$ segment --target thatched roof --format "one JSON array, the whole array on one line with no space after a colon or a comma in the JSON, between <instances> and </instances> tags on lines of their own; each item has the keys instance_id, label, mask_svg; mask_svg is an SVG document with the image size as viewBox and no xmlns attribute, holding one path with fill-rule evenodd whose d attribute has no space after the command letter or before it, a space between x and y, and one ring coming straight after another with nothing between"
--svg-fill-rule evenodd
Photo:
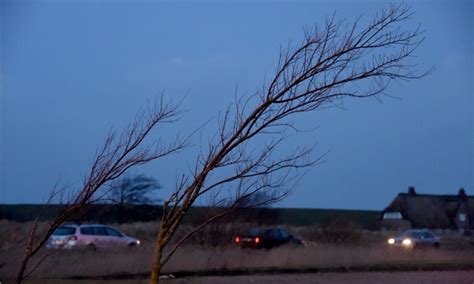
<instances>
[{"instance_id":1,"label":"thatched roof","mask_svg":"<svg viewBox=\"0 0 474 284\"><path fill-rule=\"evenodd\" d=\"M409 220L414 228L431 228L458 229L456 222L456 217L460 209L467 210L466 215L470 228L474 230L474 197L468 197L462 189L457 195L443 195L417 194L411 187L408 193L401 193L382 211L382 215L387 212L400 212L404 220Z\"/></svg>"}]
</instances>

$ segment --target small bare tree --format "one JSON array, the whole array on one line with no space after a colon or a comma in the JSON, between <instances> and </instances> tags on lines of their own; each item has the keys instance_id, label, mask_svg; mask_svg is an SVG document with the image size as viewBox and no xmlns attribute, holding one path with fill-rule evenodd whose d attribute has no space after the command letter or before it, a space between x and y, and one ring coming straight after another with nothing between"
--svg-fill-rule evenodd
<instances>
[{"instance_id":1,"label":"small bare tree","mask_svg":"<svg viewBox=\"0 0 474 284\"><path fill-rule=\"evenodd\" d=\"M195 168L189 176L184 175L180 178L175 191L164 203L163 213L155 243L155 253L152 266L151 283L158 283L162 268L181 244L192 234L211 222L236 210L250 196L266 190L267 197L255 206L272 203L280 200L288 194L299 174L293 171L313 165L315 161L309 158L311 149L299 148L285 156L278 156L289 129L295 129L295 124L287 119L298 114L339 106L345 97L364 98L382 95L392 80L407 80L420 78L428 73L417 73L410 57L423 40L419 27L406 31L403 26L414 13L404 5L394 5L375 16L372 21L365 25L360 24L359 20L349 23L331 18L327 19L323 28L316 27L306 30L304 40L298 45L290 45L281 51L276 71L272 79L253 95L237 98L220 117L218 131L198 157ZM225 210L209 218L176 241L171 249L164 255L164 249L173 237L187 211L203 195L219 195L223 191L234 198L234 202Z\"/></svg>"},{"instance_id":2,"label":"small bare tree","mask_svg":"<svg viewBox=\"0 0 474 284\"><path fill-rule=\"evenodd\" d=\"M32 227L25 252L16 279L16 283L20 283L33 272L37 269L44 259L54 252L45 253L33 266L28 269L28 265L30 261L46 243L48 239L52 234L62 223L86 210L90 204L100 201L103 196L101 188L106 186L119 177L132 167L142 165L177 152L185 147L186 140L178 137L168 144L159 140L154 143L145 143L146 139L150 134L152 130L163 124L175 122L180 114L179 105L164 101L162 97L153 104L140 111L133 122L121 133L111 132L107 137L103 146L97 153L80 189L69 193L71 197L67 199L63 208L53 220L49 222L48 228L44 234L37 234L38 218ZM52 191L48 203L58 196L63 196L64 191Z\"/></svg>"},{"instance_id":3,"label":"small bare tree","mask_svg":"<svg viewBox=\"0 0 474 284\"><path fill-rule=\"evenodd\" d=\"M151 205L156 204L160 201L157 197L156 191L161 188L161 186L156 179L141 174L133 177L129 177L127 176L115 181L111 186L110 191L108 198L112 204L118 205L122 207L129 205Z\"/></svg>"}]
</instances>

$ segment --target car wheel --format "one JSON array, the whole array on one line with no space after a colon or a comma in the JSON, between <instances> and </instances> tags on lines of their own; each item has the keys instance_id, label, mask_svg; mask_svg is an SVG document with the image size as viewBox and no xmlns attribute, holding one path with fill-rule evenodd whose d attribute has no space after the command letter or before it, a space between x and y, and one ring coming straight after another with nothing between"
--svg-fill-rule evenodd
<instances>
[{"instance_id":1,"label":"car wheel","mask_svg":"<svg viewBox=\"0 0 474 284\"><path fill-rule=\"evenodd\" d=\"M88 244L86 247L87 250L92 251L96 251L97 249L97 247L93 244Z\"/></svg>"},{"instance_id":2,"label":"car wheel","mask_svg":"<svg viewBox=\"0 0 474 284\"><path fill-rule=\"evenodd\" d=\"M439 243L435 243L434 246L435 248L439 248L440 244L439 246Z\"/></svg>"},{"instance_id":3,"label":"car wheel","mask_svg":"<svg viewBox=\"0 0 474 284\"><path fill-rule=\"evenodd\" d=\"M128 247L131 248L136 248L136 243L132 243L128 244Z\"/></svg>"}]
</instances>

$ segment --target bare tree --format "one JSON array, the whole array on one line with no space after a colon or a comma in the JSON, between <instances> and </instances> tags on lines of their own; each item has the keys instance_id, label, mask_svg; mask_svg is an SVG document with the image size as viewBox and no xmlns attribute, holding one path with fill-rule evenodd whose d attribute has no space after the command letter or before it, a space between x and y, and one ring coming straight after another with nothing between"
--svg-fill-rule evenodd
<instances>
[{"instance_id":1,"label":"bare tree","mask_svg":"<svg viewBox=\"0 0 474 284\"><path fill-rule=\"evenodd\" d=\"M106 186L112 181L118 178L132 167L145 164L152 161L177 152L185 147L186 139L177 138L167 144L159 140L152 143L145 142L152 130L163 124L176 122L180 114L179 103L175 105L171 102L165 102L162 97L153 104L140 111L133 122L120 134L113 131L106 137L104 145L96 154L80 189L69 193L71 197L67 199L64 207L53 220L49 222L47 232L41 235L37 234L38 218L32 227L25 252L16 279L16 283L20 283L34 271L52 252L47 253L29 268L28 265L31 260L45 244L54 231L65 221L79 214L91 204L100 200L103 196L100 189ZM50 203L56 196L64 194L64 191L53 191L49 200Z\"/></svg>"},{"instance_id":2,"label":"bare tree","mask_svg":"<svg viewBox=\"0 0 474 284\"><path fill-rule=\"evenodd\" d=\"M148 206L156 205L161 201L157 196L157 191L162 187L155 178L141 174L132 177L130 176L125 176L112 182L110 186L106 189L107 193L104 196L107 203L114 205L114 207L118 207L118 211L116 211L116 220L121 223L131 220L129 214L126 214L127 208L138 205L150 205Z\"/></svg>"},{"instance_id":3,"label":"bare tree","mask_svg":"<svg viewBox=\"0 0 474 284\"><path fill-rule=\"evenodd\" d=\"M162 268L181 244L192 234L207 224L234 211L251 195L266 191L267 198L255 206L279 201L287 195L299 176L293 171L313 165L315 161L310 158L311 148L298 148L284 156L278 156L283 142L288 136L288 132L297 126L288 119L295 115L342 105L345 97L364 98L383 95L391 80L407 80L421 78L428 73L418 73L412 61L412 54L423 40L419 27L406 31L403 26L411 19L413 12L405 5L394 5L375 16L370 23L362 25L359 20L349 23L334 17L327 19L324 26L306 29L302 43L295 45L291 44L280 52L277 68L273 78L254 94L236 99L221 116L217 133L198 157L195 168L190 175L182 175L173 194L164 202L163 213L155 243L155 253L152 266L151 283L158 283ZM173 237L186 213L197 199L205 195L220 195L223 191L234 198L234 202L224 211L210 217L174 243L173 247L164 255L164 249Z\"/></svg>"},{"instance_id":4,"label":"bare tree","mask_svg":"<svg viewBox=\"0 0 474 284\"><path fill-rule=\"evenodd\" d=\"M109 196L110 201L114 204L116 204L122 207L128 205L151 205L155 204L160 201L156 196L156 191L161 188L161 187L157 180L151 177L141 174L136 176L132 177L127 176L120 179L115 182L111 185Z\"/></svg>"}]
</instances>

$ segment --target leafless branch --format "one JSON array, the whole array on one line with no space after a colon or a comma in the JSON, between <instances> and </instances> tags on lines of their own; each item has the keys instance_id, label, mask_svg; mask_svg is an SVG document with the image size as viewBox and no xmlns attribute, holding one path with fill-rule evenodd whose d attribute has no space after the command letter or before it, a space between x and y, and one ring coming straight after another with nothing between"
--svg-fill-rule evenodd
<instances>
[{"instance_id":1,"label":"leafless branch","mask_svg":"<svg viewBox=\"0 0 474 284\"><path fill-rule=\"evenodd\" d=\"M404 5L394 5L376 15L370 23L364 26L360 22L360 18L352 23L336 20L335 15L328 18L323 26L306 29L302 43L294 45L290 42L287 48L281 50L274 76L262 89L249 96L236 97L234 103L228 106L220 116L216 133L197 158L194 171L182 178L181 182L169 199L164 202L163 213L155 245L155 255L152 268L151 283L157 283L162 267L185 239L205 225L227 214L222 212L206 220L179 240L167 256L163 257L163 249L172 238L187 212L198 198L216 191L220 193L224 188L236 194L237 199L264 191L275 192L264 204L270 204L283 198L289 193L287 185L298 175L297 169L305 169L319 160L311 158L311 149L303 148L290 153L286 156L276 157L282 150L287 131L298 129L288 118L313 111L341 106L345 98L361 98L374 97L384 94L392 80L408 80L421 78L430 72L418 72L411 56L423 40L421 27L406 31L402 25L409 21L413 15L412 11ZM266 137L272 137L270 143L261 146ZM235 209L230 205L227 211L231 212Z\"/></svg>"},{"instance_id":2,"label":"leafless branch","mask_svg":"<svg viewBox=\"0 0 474 284\"><path fill-rule=\"evenodd\" d=\"M57 228L67 220L78 214L97 199L98 190L119 177L130 168L176 153L186 147L188 139L177 136L171 143L166 144L159 140L154 144L147 144L145 140L153 130L163 124L176 122L181 113L179 104L175 105L171 102L165 102L162 95L154 104L139 112L133 122L120 134L113 131L108 134L103 145L97 152L81 188L73 192L71 197L53 220L49 222L49 226L45 234L37 236L38 219L33 225L26 250L15 283L20 283L36 269L49 254L45 255L29 272L25 274L29 261L46 243L48 239ZM53 191L49 201L58 193Z\"/></svg>"}]
</instances>

